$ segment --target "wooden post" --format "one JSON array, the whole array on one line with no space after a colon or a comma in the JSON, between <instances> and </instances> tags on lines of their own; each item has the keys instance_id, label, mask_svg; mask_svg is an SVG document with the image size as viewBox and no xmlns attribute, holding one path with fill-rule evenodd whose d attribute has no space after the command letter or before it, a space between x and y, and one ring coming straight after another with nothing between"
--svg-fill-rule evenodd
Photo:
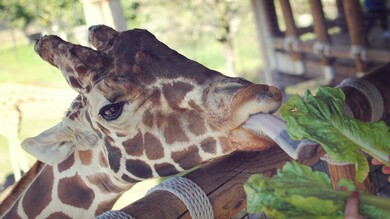
<instances>
[{"instance_id":1,"label":"wooden post","mask_svg":"<svg viewBox=\"0 0 390 219\"><path fill-rule=\"evenodd\" d=\"M277 21L274 3L273 4L273 0L251 0L252 7L254 14L257 32L258 32L258 41L260 46L261 56L262 54L263 65L262 69L264 74L264 83L269 84L273 84L272 76L273 70L271 59L275 55L272 44L272 37L279 34L280 36L280 30Z\"/></svg>"},{"instance_id":2,"label":"wooden post","mask_svg":"<svg viewBox=\"0 0 390 219\"><path fill-rule=\"evenodd\" d=\"M113 28L119 31L123 31L127 30L127 26L125 18L122 9L121 4L119 0L81 0L83 7L86 20L88 26L96 25L100 24L104 24Z\"/></svg>"},{"instance_id":3,"label":"wooden post","mask_svg":"<svg viewBox=\"0 0 390 219\"><path fill-rule=\"evenodd\" d=\"M298 31L295 23L293 14L290 2L289 0L280 0L280 3L284 19L286 26L286 37L287 37L294 40L298 40L299 38ZM298 52L294 51L293 45L290 42L289 48L291 52L291 56L294 61L297 61L301 59L301 55Z\"/></svg>"},{"instance_id":4,"label":"wooden post","mask_svg":"<svg viewBox=\"0 0 390 219\"><path fill-rule=\"evenodd\" d=\"M360 51L364 50L367 46L367 39L366 32L364 24L364 15L359 1L355 0L351 0L349 1L343 1L344 10L346 17L350 40L351 40L351 53L356 57L353 57L355 61L357 71L362 73L365 72L364 60Z\"/></svg>"},{"instance_id":5,"label":"wooden post","mask_svg":"<svg viewBox=\"0 0 390 219\"><path fill-rule=\"evenodd\" d=\"M316 39L321 42L324 43L330 43L330 37L328 33L328 28L326 23L326 19L324 13L322 9L323 8L321 0L309 0L311 11L313 17L314 23L314 31L316 35Z\"/></svg>"},{"instance_id":6,"label":"wooden post","mask_svg":"<svg viewBox=\"0 0 390 219\"><path fill-rule=\"evenodd\" d=\"M325 78L330 80L334 78L334 71L332 67L331 66L330 59L326 56L329 55L329 49L331 41L330 37L328 33L328 28L326 23L326 19L322 8L323 8L321 1L322 0L310 0L309 3L310 1L311 12L313 17L314 23L314 31L316 35L316 40L318 40L314 43L319 47L317 52L319 52L320 60L323 70ZM326 50L328 50L328 54L326 54Z\"/></svg>"},{"instance_id":7,"label":"wooden post","mask_svg":"<svg viewBox=\"0 0 390 219\"><path fill-rule=\"evenodd\" d=\"M258 12L263 13L264 13L265 22L267 23L268 29L272 37L277 37L282 36L282 33L279 26L278 19L276 12L276 10L274 0L252 0L253 4L254 2L258 2L262 10Z\"/></svg>"},{"instance_id":8,"label":"wooden post","mask_svg":"<svg viewBox=\"0 0 390 219\"><path fill-rule=\"evenodd\" d=\"M343 34L348 33L348 27L347 29L346 19L345 15L344 10L343 0L336 0L337 9L338 13L338 15L336 19L339 27L340 27L340 32Z\"/></svg>"}]
</instances>

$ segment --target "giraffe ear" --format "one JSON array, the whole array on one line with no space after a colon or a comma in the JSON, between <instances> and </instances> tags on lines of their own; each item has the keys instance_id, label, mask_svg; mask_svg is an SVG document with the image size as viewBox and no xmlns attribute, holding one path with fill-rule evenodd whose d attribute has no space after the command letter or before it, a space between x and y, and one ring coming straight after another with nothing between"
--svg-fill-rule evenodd
<instances>
[{"instance_id":1,"label":"giraffe ear","mask_svg":"<svg viewBox=\"0 0 390 219\"><path fill-rule=\"evenodd\" d=\"M57 125L43 132L35 137L25 139L22 143L23 149L34 156L39 160L50 165L54 165L59 163L67 158L71 154L76 150L76 144L72 140L72 136L66 133L66 128L62 122Z\"/></svg>"}]
</instances>

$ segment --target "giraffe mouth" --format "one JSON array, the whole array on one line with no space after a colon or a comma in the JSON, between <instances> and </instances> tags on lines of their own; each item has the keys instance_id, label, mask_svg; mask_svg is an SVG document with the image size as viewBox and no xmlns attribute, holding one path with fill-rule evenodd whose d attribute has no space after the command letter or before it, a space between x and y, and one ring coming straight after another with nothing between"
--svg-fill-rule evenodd
<instances>
[{"instance_id":1,"label":"giraffe mouth","mask_svg":"<svg viewBox=\"0 0 390 219\"><path fill-rule=\"evenodd\" d=\"M297 159L301 158L305 159L311 156L311 155L318 144L314 142L308 140L304 140L300 141L292 140L287 132L286 122L276 116L266 113L259 113L250 116L248 120L246 120L242 127L247 130L257 135L262 137L266 136L271 139L293 159Z\"/></svg>"}]
</instances>

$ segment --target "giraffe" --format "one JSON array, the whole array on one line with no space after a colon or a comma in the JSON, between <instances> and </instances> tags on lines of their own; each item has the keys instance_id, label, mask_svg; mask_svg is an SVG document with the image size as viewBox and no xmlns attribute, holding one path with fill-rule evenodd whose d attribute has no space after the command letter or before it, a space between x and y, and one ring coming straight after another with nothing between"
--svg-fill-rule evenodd
<instances>
[{"instance_id":1,"label":"giraffe","mask_svg":"<svg viewBox=\"0 0 390 219\"><path fill-rule=\"evenodd\" d=\"M0 85L0 135L6 138L8 145L10 158L15 181L19 180L21 177L21 172L28 172L29 167L27 158L20 147L20 131L23 118L23 105L27 103L38 102L55 102L58 96L62 96L69 103L75 95L65 89L53 88L37 86L20 84L5 83Z\"/></svg>"},{"instance_id":2,"label":"giraffe","mask_svg":"<svg viewBox=\"0 0 390 219\"><path fill-rule=\"evenodd\" d=\"M79 93L63 121L35 137L26 139L21 145L24 149L39 159L39 163L19 182L12 194L2 205L0 212L1 218L91 218L111 208L117 199L137 182L150 178L174 175L210 160L230 153L236 150L262 150L274 145L271 139L260 133L255 134L241 127L250 115L258 113L272 113L277 110L281 103L281 92L275 87L252 83L240 78L227 77L181 55L156 39L156 37L146 30L136 29L120 32L103 25L89 27L89 40L96 50L67 42L55 36L45 36L36 43L35 50L42 58L60 70L70 86Z\"/></svg>"}]
</instances>

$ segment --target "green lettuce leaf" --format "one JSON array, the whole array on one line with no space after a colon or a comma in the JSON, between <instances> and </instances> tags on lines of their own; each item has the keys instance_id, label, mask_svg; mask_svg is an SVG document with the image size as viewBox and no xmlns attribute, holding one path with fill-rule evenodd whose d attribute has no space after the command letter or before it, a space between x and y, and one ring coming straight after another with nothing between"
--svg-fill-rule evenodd
<instances>
[{"instance_id":1,"label":"green lettuce leaf","mask_svg":"<svg viewBox=\"0 0 390 219\"><path fill-rule=\"evenodd\" d=\"M292 139L296 140L307 139L317 142L322 145L325 150L334 161L355 163L356 175L357 180L363 181L369 171L369 166L366 157L360 152L364 152L379 160L385 164L390 165L389 157L390 151L390 134L389 129L383 121L372 123L363 122L349 117L345 114L343 108L344 106L345 96L341 89L325 87L320 87L315 96L308 91L304 95L303 99L296 95L290 98L281 108L281 115L287 123L287 130Z\"/></svg>"},{"instance_id":2,"label":"green lettuce leaf","mask_svg":"<svg viewBox=\"0 0 390 219\"><path fill-rule=\"evenodd\" d=\"M344 209L347 198L351 195L351 191L339 191L333 190L331 182L328 176L322 172L313 172L309 167L301 165L294 161L285 165L282 170L279 170L275 176L269 177L258 174L252 175L244 186L247 196L247 209L249 213L265 212L270 218L279 219L310 218L325 219L344 218ZM366 218L381 219L390 218L390 200L366 194L360 194L360 211ZM342 185L349 186L354 184L351 181L343 179Z\"/></svg>"}]
</instances>

